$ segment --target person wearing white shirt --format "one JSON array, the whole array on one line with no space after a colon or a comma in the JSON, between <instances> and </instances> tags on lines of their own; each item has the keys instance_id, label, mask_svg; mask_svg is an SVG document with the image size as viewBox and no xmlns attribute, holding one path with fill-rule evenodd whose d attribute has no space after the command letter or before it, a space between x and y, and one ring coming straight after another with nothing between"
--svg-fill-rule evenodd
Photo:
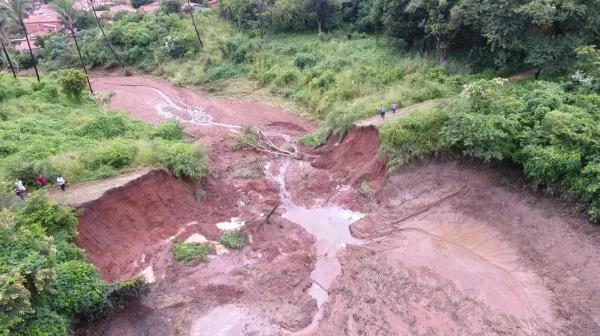
<instances>
[{"instance_id":1,"label":"person wearing white shirt","mask_svg":"<svg viewBox=\"0 0 600 336\"><path fill-rule=\"evenodd\" d=\"M57 183L62 191L65 191L65 179L61 176L59 177L57 177Z\"/></svg>"}]
</instances>

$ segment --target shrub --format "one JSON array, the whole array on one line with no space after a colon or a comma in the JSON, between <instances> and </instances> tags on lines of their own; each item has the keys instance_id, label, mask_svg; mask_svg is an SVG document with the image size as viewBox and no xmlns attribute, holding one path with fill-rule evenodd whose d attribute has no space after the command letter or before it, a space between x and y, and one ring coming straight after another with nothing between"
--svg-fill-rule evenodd
<instances>
[{"instance_id":1,"label":"shrub","mask_svg":"<svg viewBox=\"0 0 600 336\"><path fill-rule=\"evenodd\" d=\"M87 311L94 307L105 303L107 289L93 266L83 261L68 261L57 266L57 277L56 284L55 305L62 311L69 315L73 315Z\"/></svg>"},{"instance_id":2,"label":"shrub","mask_svg":"<svg viewBox=\"0 0 600 336\"><path fill-rule=\"evenodd\" d=\"M321 128L316 131L312 133L307 134L303 136L299 139L299 143L314 149L321 146L325 144L330 134L330 130L326 128Z\"/></svg>"},{"instance_id":3,"label":"shrub","mask_svg":"<svg viewBox=\"0 0 600 336\"><path fill-rule=\"evenodd\" d=\"M170 140L175 141L183 139L183 129L180 123L176 120L170 120L161 124L155 128L153 134L152 133L153 138L161 138L165 140Z\"/></svg>"},{"instance_id":4,"label":"shrub","mask_svg":"<svg viewBox=\"0 0 600 336\"><path fill-rule=\"evenodd\" d=\"M219 241L224 246L231 249L242 249L246 244L247 238L246 234L239 230L234 231L226 232L222 234Z\"/></svg>"},{"instance_id":5,"label":"shrub","mask_svg":"<svg viewBox=\"0 0 600 336\"><path fill-rule=\"evenodd\" d=\"M213 245L209 243L184 243L178 242L172 246L171 250L175 258L179 262L186 263L198 261L206 261L210 255L215 253L215 249Z\"/></svg>"},{"instance_id":6,"label":"shrub","mask_svg":"<svg viewBox=\"0 0 600 336\"><path fill-rule=\"evenodd\" d=\"M8 330L23 321L26 316L31 312L30 293L24 285L26 281L24 277L20 274L10 273L8 274L0 274L0 334L7 334Z\"/></svg>"},{"instance_id":7,"label":"shrub","mask_svg":"<svg viewBox=\"0 0 600 336\"><path fill-rule=\"evenodd\" d=\"M444 114L436 109L431 110L415 111L406 117L384 125L380 131L381 147L382 154L388 159L388 164L392 169L405 164L413 160L422 158L429 155L442 151L445 147L445 143L442 135L442 131L444 124Z\"/></svg>"},{"instance_id":8,"label":"shrub","mask_svg":"<svg viewBox=\"0 0 600 336\"><path fill-rule=\"evenodd\" d=\"M208 175L208 167L204 156L204 152L196 145L191 145L179 143L170 144L166 143L159 146L159 161L160 165L171 172L175 176L179 178L189 177L194 178L199 178Z\"/></svg>"},{"instance_id":9,"label":"shrub","mask_svg":"<svg viewBox=\"0 0 600 336\"><path fill-rule=\"evenodd\" d=\"M92 149L84 153L81 159L88 168L93 170L106 166L116 169L127 167L134 162L138 150L134 143L128 143L121 139L107 141L101 147Z\"/></svg>"},{"instance_id":10,"label":"shrub","mask_svg":"<svg viewBox=\"0 0 600 336\"><path fill-rule=\"evenodd\" d=\"M69 240L75 237L76 233L77 218L71 209L63 207L56 203L50 201L46 191L40 190L29 194L27 201L18 210L17 224L32 227L39 224L47 233L51 234L57 238L61 238Z\"/></svg>"},{"instance_id":11,"label":"shrub","mask_svg":"<svg viewBox=\"0 0 600 336\"><path fill-rule=\"evenodd\" d=\"M316 59L314 56L307 54L303 53L297 55L294 60L294 64L300 69L304 69L310 67L311 67L316 64Z\"/></svg>"},{"instance_id":12,"label":"shrub","mask_svg":"<svg viewBox=\"0 0 600 336\"><path fill-rule=\"evenodd\" d=\"M64 93L72 97L79 97L85 88L86 84L86 77L83 73L78 70L72 69L68 69L61 72L60 82Z\"/></svg>"},{"instance_id":13,"label":"shrub","mask_svg":"<svg viewBox=\"0 0 600 336\"><path fill-rule=\"evenodd\" d=\"M567 151L561 150L555 147L534 147L526 150L527 159L524 164L524 170L537 184L549 186L556 183L564 182L572 182L578 176L581 169L581 154L576 151Z\"/></svg>"},{"instance_id":14,"label":"shrub","mask_svg":"<svg viewBox=\"0 0 600 336\"><path fill-rule=\"evenodd\" d=\"M365 198L369 200L372 200L375 194L375 192L369 185L367 181L362 181L357 190L359 194L360 195Z\"/></svg>"},{"instance_id":15,"label":"shrub","mask_svg":"<svg viewBox=\"0 0 600 336\"><path fill-rule=\"evenodd\" d=\"M69 322L65 317L47 308L40 308L36 313L17 328L17 334L23 336L60 336L69 335Z\"/></svg>"},{"instance_id":16,"label":"shrub","mask_svg":"<svg viewBox=\"0 0 600 336\"><path fill-rule=\"evenodd\" d=\"M81 127L78 133L84 136L97 139L107 139L125 135L129 128L123 115L115 113L107 113L98 116Z\"/></svg>"},{"instance_id":17,"label":"shrub","mask_svg":"<svg viewBox=\"0 0 600 336\"><path fill-rule=\"evenodd\" d=\"M138 300L149 292L149 284L141 277L137 277L135 278L116 282L107 286L107 291L105 303L94 306L90 309L80 314L79 318L84 321L91 322L109 317L112 312L123 308L128 304Z\"/></svg>"}]
</instances>

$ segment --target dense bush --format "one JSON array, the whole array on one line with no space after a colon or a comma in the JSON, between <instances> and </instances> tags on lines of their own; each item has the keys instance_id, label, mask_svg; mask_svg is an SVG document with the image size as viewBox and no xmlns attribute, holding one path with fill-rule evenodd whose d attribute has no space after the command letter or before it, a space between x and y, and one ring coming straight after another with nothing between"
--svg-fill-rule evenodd
<instances>
[{"instance_id":1,"label":"dense bush","mask_svg":"<svg viewBox=\"0 0 600 336\"><path fill-rule=\"evenodd\" d=\"M72 69L68 69L61 72L60 81L63 91L66 95L73 97L80 97L81 93L85 88L86 84L86 77L83 73L78 70Z\"/></svg>"},{"instance_id":2,"label":"dense bush","mask_svg":"<svg viewBox=\"0 0 600 336\"><path fill-rule=\"evenodd\" d=\"M157 126L153 134L153 137L162 139L167 140L183 140L183 128L179 122L175 120L170 120Z\"/></svg>"},{"instance_id":3,"label":"dense bush","mask_svg":"<svg viewBox=\"0 0 600 336\"><path fill-rule=\"evenodd\" d=\"M453 150L467 156L487 161L510 161L522 166L526 175L536 184L551 192L575 197L588 207L588 212L593 221L600 221L600 128L599 97L590 86L586 91L578 87L576 92L568 92L559 84L541 81L520 83L508 85L504 80L480 81L467 85L462 95L452 99L442 110L419 111L399 121L388 124L381 130L382 151L389 159L392 167L403 164L412 159L442 151Z\"/></svg>"},{"instance_id":4,"label":"dense bush","mask_svg":"<svg viewBox=\"0 0 600 336\"><path fill-rule=\"evenodd\" d=\"M177 177L181 178L186 177L197 178L205 176L208 174L208 168L204 156L204 152L200 147L179 143L169 144L159 144L159 163L171 172Z\"/></svg>"},{"instance_id":5,"label":"dense bush","mask_svg":"<svg viewBox=\"0 0 600 336\"><path fill-rule=\"evenodd\" d=\"M445 145L442 132L444 124L444 117L443 113L436 109L419 111L408 116L387 124L380 130L381 146L382 152L388 160L388 165L391 169L405 164L415 159L419 159L445 149Z\"/></svg>"},{"instance_id":6,"label":"dense bush","mask_svg":"<svg viewBox=\"0 0 600 336\"><path fill-rule=\"evenodd\" d=\"M116 169L120 169L131 165L135 160L137 153L137 148L134 143L126 142L120 139L116 139L116 140L105 142L102 147L99 147L91 149L82 154L81 160L89 169L94 170L103 166L107 166Z\"/></svg>"},{"instance_id":7,"label":"dense bush","mask_svg":"<svg viewBox=\"0 0 600 336\"><path fill-rule=\"evenodd\" d=\"M113 111L105 111L85 95L75 102L58 91L60 76L47 77L43 85L32 85L26 80L15 81L6 77L0 77L0 109L3 120L0 124L0 180L22 180L25 184L34 185L36 177L43 173L49 181L55 180L56 176L63 176L70 182L86 181L116 175L122 170L137 166L157 165L162 162L167 169L174 169L177 174L201 174L207 170L202 153L194 150L194 145L176 144L183 138L181 126L174 122L168 122L157 127L150 126ZM160 163L159 159L165 151L174 155L163 154ZM193 163L193 167L185 166Z\"/></svg>"},{"instance_id":8,"label":"dense bush","mask_svg":"<svg viewBox=\"0 0 600 336\"><path fill-rule=\"evenodd\" d=\"M55 304L61 311L73 316L86 311L96 306L103 304L106 298L106 287L100 278L95 268L87 262L79 261L69 261L58 265L57 270Z\"/></svg>"}]
</instances>

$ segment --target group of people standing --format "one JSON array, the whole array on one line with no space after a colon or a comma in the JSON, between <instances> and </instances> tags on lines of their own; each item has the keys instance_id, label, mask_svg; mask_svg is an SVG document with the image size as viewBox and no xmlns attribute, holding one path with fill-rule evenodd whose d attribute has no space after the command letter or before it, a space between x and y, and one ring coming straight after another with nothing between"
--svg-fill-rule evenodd
<instances>
[{"instance_id":1,"label":"group of people standing","mask_svg":"<svg viewBox=\"0 0 600 336\"><path fill-rule=\"evenodd\" d=\"M384 104L381 104L379 110L378 110L381 117L383 119L385 118L386 110L386 106L385 108ZM397 102L394 102L391 106L391 110L393 114L395 114L398 108L398 106Z\"/></svg>"},{"instance_id":2,"label":"group of people standing","mask_svg":"<svg viewBox=\"0 0 600 336\"><path fill-rule=\"evenodd\" d=\"M20 202L25 202L25 194L26 188L21 180L17 180L17 181L13 190ZM36 185L40 188L46 188L46 177L40 174L36 180ZM60 187L61 191L65 191L66 183L65 179L60 175L56 180L58 186Z\"/></svg>"}]
</instances>

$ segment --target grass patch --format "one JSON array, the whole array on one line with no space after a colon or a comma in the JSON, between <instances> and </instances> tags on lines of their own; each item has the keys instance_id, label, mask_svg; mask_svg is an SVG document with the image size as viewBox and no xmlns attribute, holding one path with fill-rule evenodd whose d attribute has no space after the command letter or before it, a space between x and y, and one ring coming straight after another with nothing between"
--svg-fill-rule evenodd
<instances>
[{"instance_id":1,"label":"grass patch","mask_svg":"<svg viewBox=\"0 0 600 336\"><path fill-rule=\"evenodd\" d=\"M308 147L315 149L323 145L327 142L327 139L331 132L328 128L321 128L316 131L303 136L299 139L299 143Z\"/></svg>"},{"instance_id":2,"label":"grass patch","mask_svg":"<svg viewBox=\"0 0 600 336\"><path fill-rule=\"evenodd\" d=\"M177 242L172 246L171 250L173 254L175 259L179 262L183 263L187 263L199 261L207 261L210 255L215 254L215 250L214 246L210 243L187 243Z\"/></svg>"},{"instance_id":3,"label":"grass patch","mask_svg":"<svg viewBox=\"0 0 600 336\"><path fill-rule=\"evenodd\" d=\"M235 230L237 231L225 232L220 238L220 243L224 246L231 249L241 249L245 246L247 241L247 235L240 230Z\"/></svg>"}]
</instances>

